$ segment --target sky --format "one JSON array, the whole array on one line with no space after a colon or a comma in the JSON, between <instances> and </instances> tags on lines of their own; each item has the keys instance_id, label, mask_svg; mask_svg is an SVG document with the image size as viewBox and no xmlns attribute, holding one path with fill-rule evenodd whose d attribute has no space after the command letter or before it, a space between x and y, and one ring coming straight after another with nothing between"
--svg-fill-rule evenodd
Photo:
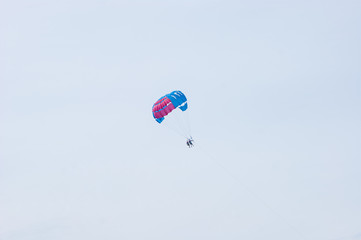
<instances>
[{"instance_id":1,"label":"sky","mask_svg":"<svg viewBox=\"0 0 361 240\"><path fill-rule=\"evenodd\" d=\"M257 0L253 1L183 0L126 1L120 0L32 0L0 0L0 240L99 240L170 240L226 239L271 240L305 239L310 240L352 240L361 239L361 13L361 2L356 0L335 1ZM185 143L185 138L172 131L166 120L160 125L153 119L151 108L156 99L174 90L181 90L188 98L187 116L196 147L189 149Z\"/></svg>"}]
</instances>

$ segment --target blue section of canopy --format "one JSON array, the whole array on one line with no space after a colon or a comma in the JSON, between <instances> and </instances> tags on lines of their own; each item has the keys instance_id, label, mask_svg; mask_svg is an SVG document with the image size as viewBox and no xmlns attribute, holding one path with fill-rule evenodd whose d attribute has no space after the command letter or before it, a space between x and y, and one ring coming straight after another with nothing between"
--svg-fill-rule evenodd
<instances>
[{"instance_id":1,"label":"blue section of canopy","mask_svg":"<svg viewBox=\"0 0 361 240\"><path fill-rule=\"evenodd\" d=\"M166 95L171 101L175 108L179 107L182 111L183 111L187 110L188 106L187 103L187 99L184 94L180 91L174 91Z\"/></svg>"}]
</instances>

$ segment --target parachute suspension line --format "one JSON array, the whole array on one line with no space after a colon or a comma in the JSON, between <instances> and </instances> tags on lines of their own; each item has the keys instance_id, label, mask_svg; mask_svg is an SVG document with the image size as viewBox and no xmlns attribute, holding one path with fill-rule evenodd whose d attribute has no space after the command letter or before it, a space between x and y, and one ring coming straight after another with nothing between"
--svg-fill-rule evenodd
<instances>
[{"instance_id":1,"label":"parachute suspension line","mask_svg":"<svg viewBox=\"0 0 361 240\"><path fill-rule=\"evenodd\" d=\"M188 110L185 115L186 115L185 118L186 116L186 120L185 120L187 124L188 132L189 136L192 137L191 125L190 121L189 112Z\"/></svg>"},{"instance_id":2,"label":"parachute suspension line","mask_svg":"<svg viewBox=\"0 0 361 240\"><path fill-rule=\"evenodd\" d=\"M188 137L183 134L182 134L178 131L173 128L170 127L170 129L176 133L178 135L186 139L188 139Z\"/></svg>"},{"instance_id":3,"label":"parachute suspension line","mask_svg":"<svg viewBox=\"0 0 361 240\"><path fill-rule=\"evenodd\" d=\"M254 191L249 187L234 174L212 155L205 151L203 149L199 144L197 144L198 148L206 155L217 165L220 167L227 173L239 184L246 190L257 200L261 203L269 210L287 225L289 229L296 233L299 237L299 238L304 240L307 239L304 234L291 224L290 225L289 220L288 220L280 214L273 208L264 200Z\"/></svg>"},{"instance_id":4,"label":"parachute suspension line","mask_svg":"<svg viewBox=\"0 0 361 240\"><path fill-rule=\"evenodd\" d=\"M187 132L185 128L183 119L184 115L182 112L178 112L181 110L177 110L179 111L175 114L177 115L173 117L175 117L180 130L186 135L187 135Z\"/></svg>"},{"instance_id":5,"label":"parachute suspension line","mask_svg":"<svg viewBox=\"0 0 361 240\"><path fill-rule=\"evenodd\" d=\"M182 112L182 111L178 109L179 110L175 110L175 114L174 115L169 117L170 118L175 118L173 119L167 119L170 120L169 122L172 120L174 120L175 125L177 126L179 130L183 135L184 136L188 139L190 138L191 134L188 128L188 125L186 116L188 113L188 111Z\"/></svg>"},{"instance_id":6,"label":"parachute suspension line","mask_svg":"<svg viewBox=\"0 0 361 240\"><path fill-rule=\"evenodd\" d=\"M175 124L175 123L171 121L166 121L168 122L162 123L165 125L174 132L178 135L187 139L187 137L182 130L179 125L180 124Z\"/></svg>"}]
</instances>

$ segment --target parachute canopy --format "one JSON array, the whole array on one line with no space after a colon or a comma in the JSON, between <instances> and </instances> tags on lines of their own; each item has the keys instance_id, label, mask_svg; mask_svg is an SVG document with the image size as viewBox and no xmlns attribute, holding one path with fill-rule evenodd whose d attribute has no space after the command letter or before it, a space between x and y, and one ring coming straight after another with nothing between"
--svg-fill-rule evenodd
<instances>
[{"instance_id":1,"label":"parachute canopy","mask_svg":"<svg viewBox=\"0 0 361 240\"><path fill-rule=\"evenodd\" d=\"M182 111L186 111L188 107L187 103L187 99L184 94L180 91L174 91L162 97L153 104L152 110L153 116L158 123L161 123L164 119L164 117L168 115L170 113L175 109L179 107Z\"/></svg>"}]
</instances>

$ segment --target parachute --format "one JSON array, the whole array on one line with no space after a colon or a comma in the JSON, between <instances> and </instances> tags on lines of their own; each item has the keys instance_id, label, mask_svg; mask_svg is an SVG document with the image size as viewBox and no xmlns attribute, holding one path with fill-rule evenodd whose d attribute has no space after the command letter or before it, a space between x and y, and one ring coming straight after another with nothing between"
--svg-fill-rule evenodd
<instances>
[{"instance_id":1,"label":"parachute","mask_svg":"<svg viewBox=\"0 0 361 240\"><path fill-rule=\"evenodd\" d=\"M178 107L183 111L186 111L188 107L187 100L187 99L184 94L180 91L174 91L168 94L167 94L154 103L152 110L153 116L158 123L162 123L162 120L163 122L165 116L166 116Z\"/></svg>"},{"instance_id":2,"label":"parachute","mask_svg":"<svg viewBox=\"0 0 361 240\"><path fill-rule=\"evenodd\" d=\"M154 118L159 124L164 125L171 129L180 135L190 140L191 136L190 123L188 118L188 105L186 96L181 91L177 90L163 96L156 101L153 105L152 109L152 113ZM168 120L164 121L166 117Z\"/></svg>"}]
</instances>

